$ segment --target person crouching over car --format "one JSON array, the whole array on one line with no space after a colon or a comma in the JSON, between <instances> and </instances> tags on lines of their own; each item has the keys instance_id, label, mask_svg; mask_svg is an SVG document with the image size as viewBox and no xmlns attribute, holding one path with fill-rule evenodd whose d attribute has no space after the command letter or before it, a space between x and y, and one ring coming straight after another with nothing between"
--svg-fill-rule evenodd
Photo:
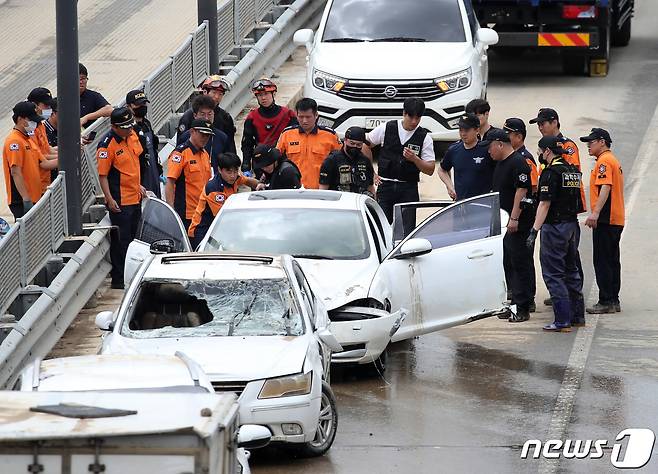
<instances>
[{"instance_id":1,"label":"person crouching over car","mask_svg":"<svg viewBox=\"0 0 658 474\"><path fill-rule=\"evenodd\" d=\"M206 183L201 194L188 231L193 249L198 245L205 235L215 217L228 197L237 192L239 186L245 185L254 190L258 187L259 181L254 178L246 177L240 174L241 160L235 153L225 153L219 156L218 163L219 173Z\"/></svg>"},{"instance_id":2,"label":"person crouching over car","mask_svg":"<svg viewBox=\"0 0 658 474\"><path fill-rule=\"evenodd\" d=\"M253 154L253 158L252 163L255 170L259 170L263 173L260 179L261 183L266 190L288 189L299 189L301 186L301 173L298 167L284 156L281 153L276 147L264 144L255 147Z\"/></svg>"}]
</instances>

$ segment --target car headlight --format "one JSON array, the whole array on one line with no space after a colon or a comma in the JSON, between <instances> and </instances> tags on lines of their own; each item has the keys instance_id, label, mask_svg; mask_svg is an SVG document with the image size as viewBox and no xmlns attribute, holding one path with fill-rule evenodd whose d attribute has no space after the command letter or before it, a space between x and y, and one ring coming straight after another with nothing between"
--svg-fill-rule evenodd
<instances>
[{"instance_id":1,"label":"car headlight","mask_svg":"<svg viewBox=\"0 0 658 474\"><path fill-rule=\"evenodd\" d=\"M451 75L441 77L434 80L435 83L440 90L446 94L467 88L471 85L472 75L471 67L467 69Z\"/></svg>"},{"instance_id":2,"label":"car headlight","mask_svg":"<svg viewBox=\"0 0 658 474\"><path fill-rule=\"evenodd\" d=\"M312 371L304 374L299 374L269 379L266 380L262 388L258 397L260 399L265 399L301 395L310 393L312 382Z\"/></svg>"},{"instance_id":3,"label":"car headlight","mask_svg":"<svg viewBox=\"0 0 658 474\"><path fill-rule=\"evenodd\" d=\"M335 93L339 92L343 88L347 82L347 80L343 78L322 72L314 68L313 73L313 84L316 88L330 92Z\"/></svg>"}]
</instances>

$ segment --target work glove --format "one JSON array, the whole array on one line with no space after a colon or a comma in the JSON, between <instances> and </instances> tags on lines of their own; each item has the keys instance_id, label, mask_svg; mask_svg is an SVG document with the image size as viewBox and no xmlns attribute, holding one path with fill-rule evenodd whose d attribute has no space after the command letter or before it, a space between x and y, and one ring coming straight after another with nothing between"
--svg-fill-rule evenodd
<instances>
[{"instance_id":1,"label":"work glove","mask_svg":"<svg viewBox=\"0 0 658 474\"><path fill-rule=\"evenodd\" d=\"M529 233L528 237L526 240L526 244L527 248L531 250L534 249L535 241L537 237L538 233L538 231L533 228L532 228Z\"/></svg>"},{"instance_id":2,"label":"work glove","mask_svg":"<svg viewBox=\"0 0 658 474\"><path fill-rule=\"evenodd\" d=\"M34 205L32 201L30 200L24 200L23 203L23 207L24 213L27 213L33 206Z\"/></svg>"},{"instance_id":3,"label":"work glove","mask_svg":"<svg viewBox=\"0 0 658 474\"><path fill-rule=\"evenodd\" d=\"M159 176L159 180L162 184L166 184L167 182L167 178L165 176L161 175Z\"/></svg>"},{"instance_id":4,"label":"work glove","mask_svg":"<svg viewBox=\"0 0 658 474\"><path fill-rule=\"evenodd\" d=\"M243 170L242 173L245 177L253 177L254 175L252 171L250 170Z\"/></svg>"}]
</instances>

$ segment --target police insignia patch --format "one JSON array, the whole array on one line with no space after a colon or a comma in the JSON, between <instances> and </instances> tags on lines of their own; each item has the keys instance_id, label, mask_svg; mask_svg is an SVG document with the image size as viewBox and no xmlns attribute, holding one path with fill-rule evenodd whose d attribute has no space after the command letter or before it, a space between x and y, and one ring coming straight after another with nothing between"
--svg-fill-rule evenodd
<instances>
[{"instance_id":1,"label":"police insignia patch","mask_svg":"<svg viewBox=\"0 0 658 474\"><path fill-rule=\"evenodd\" d=\"M108 157L108 152L106 151L100 151L98 155L99 160L100 159L104 159Z\"/></svg>"},{"instance_id":2,"label":"police insignia patch","mask_svg":"<svg viewBox=\"0 0 658 474\"><path fill-rule=\"evenodd\" d=\"M180 163L182 158L181 155L173 155L172 158L172 162L176 163Z\"/></svg>"},{"instance_id":3,"label":"police insignia patch","mask_svg":"<svg viewBox=\"0 0 658 474\"><path fill-rule=\"evenodd\" d=\"M9 150L14 151L20 150L19 149L19 144L17 143L11 143L9 146Z\"/></svg>"},{"instance_id":4,"label":"police insignia patch","mask_svg":"<svg viewBox=\"0 0 658 474\"><path fill-rule=\"evenodd\" d=\"M520 174L519 176L519 180L524 183L527 182L528 178L529 177L525 174Z\"/></svg>"}]
</instances>

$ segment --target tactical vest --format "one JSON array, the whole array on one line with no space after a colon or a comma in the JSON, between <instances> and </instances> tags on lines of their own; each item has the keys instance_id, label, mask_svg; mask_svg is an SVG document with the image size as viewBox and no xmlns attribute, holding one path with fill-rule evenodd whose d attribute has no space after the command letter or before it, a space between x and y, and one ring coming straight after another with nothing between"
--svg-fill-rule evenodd
<instances>
[{"instance_id":1,"label":"tactical vest","mask_svg":"<svg viewBox=\"0 0 658 474\"><path fill-rule=\"evenodd\" d=\"M561 161L548 166L543 172L549 172L553 174L552 179L557 180L559 190L557 198L551 204L546 220L547 223L552 224L563 222L577 221L577 216L582 207L581 194L582 175L577 166Z\"/></svg>"},{"instance_id":2,"label":"tactical vest","mask_svg":"<svg viewBox=\"0 0 658 474\"><path fill-rule=\"evenodd\" d=\"M422 151L423 145L427 132L424 128L418 127L414 133L406 143L402 144L399 137L397 121L390 121L386 124L384 140L378 161L378 174L383 178L394 179L407 182L418 182L420 179L420 170L412 163L407 161L403 156L403 149L408 146L420 156Z\"/></svg>"}]
</instances>

